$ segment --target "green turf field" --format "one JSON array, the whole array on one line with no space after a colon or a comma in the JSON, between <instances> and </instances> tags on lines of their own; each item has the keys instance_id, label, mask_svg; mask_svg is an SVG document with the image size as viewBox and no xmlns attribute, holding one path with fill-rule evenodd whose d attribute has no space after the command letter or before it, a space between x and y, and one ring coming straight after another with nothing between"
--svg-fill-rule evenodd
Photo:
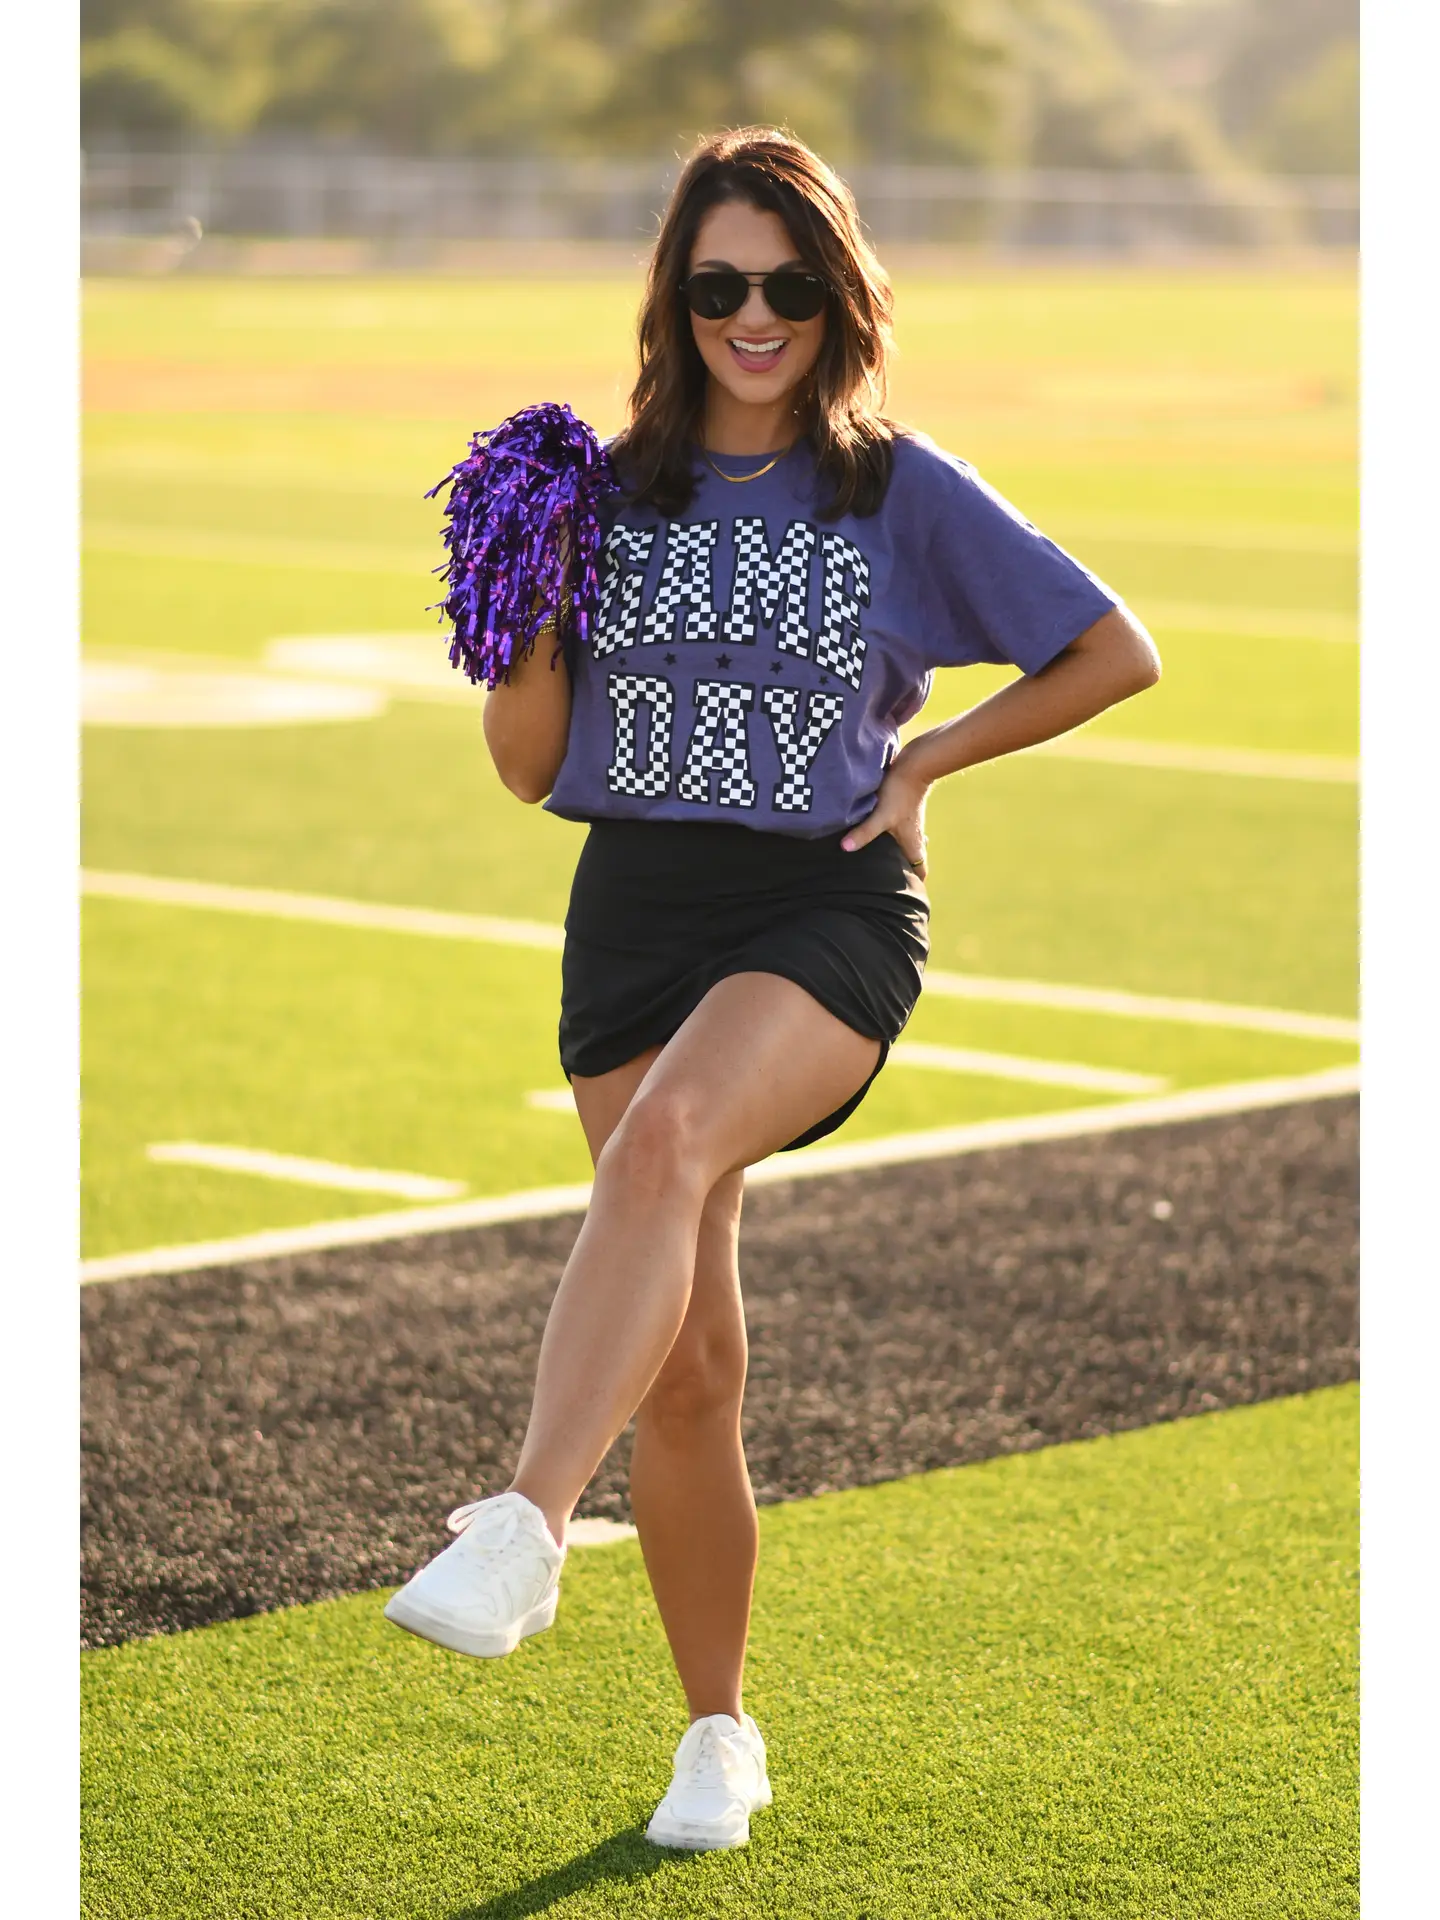
<instances>
[{"instance_id":1,"label":"green turf field","mask_svg":"<svg viewBox=\"0 0 1440 1920\"><path fill-rule=\"evenodd\" d=\"M1157 750L1158 767L1030 755L950 783L931 803L935 967L1348 1016L1354 1005L1354 789L1343 772L1356 740L1353 286L1345 275L1029 271L899 283L896 412L966 457L1127 596L1155 630L1167 667L1162 687L1088 730L1103 751ZM537 397L567 398L604 430L619 424L636 288L623 282L224 282L94 282L87 291L86 649L96 665L274 674L266 650L282 637L424 633L438 517L420 496L462 450L469 429ZM585 1178L587 1162L574 1116L526 1107L527 1093L557 1089L555 956L97 900L86 911L86 1252L95 1255L391 1207L393 1200L149 1162L153 1142L215 1142L454 1179L476 1195ZM389 688L375 718L274 728L92 727L84 747L87 867L559 922L580 830L512 802L490 771L466 688ZM1149 1073L1178 1087L1325 1067L1345 1054L1330 1042L926 998L906 1038ZM1094 1102L1093 1093L893 1065L845 1132L861 1136ZM940 677L932 716L972 703L997 680L981 668ZM1271 757L1260 772L1223 770L1233 751ZM1198 749L1212 757L1197 769L1162 763Z\"/></svg>"},{"instance_id":2,"label":"green turf field","mask_svg":"<svg viewBox=\"0 0 1440 1920\"><path fill-rule=\"evenodd\" d=\"M503 1662L467 1662L389 1629L376 1593L84 1656L87 1914L94 1920L194 1920L514 1920L537 1913L869 1920L1093 1920L1334 1920L1357 1913L1354 1725L1356 1392L1350 1387L765 1510L748 1704L768 1737L776 1805L755 1819L748 1851L688 1858L649 1849L640 1832L663 1788L684 1718L637 1547L626 1543L571 1557L557 1626Z\"/></svg>"}]
</instances>

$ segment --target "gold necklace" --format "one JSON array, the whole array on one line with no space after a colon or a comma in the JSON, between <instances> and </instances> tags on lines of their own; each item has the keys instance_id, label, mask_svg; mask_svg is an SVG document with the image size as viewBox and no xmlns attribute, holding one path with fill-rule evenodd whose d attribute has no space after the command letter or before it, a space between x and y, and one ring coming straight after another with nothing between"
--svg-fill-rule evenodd
<instances>
[{"instance_id":1,"label":"gold necklace","mask_svg":"<svg viewBox=\"0 0 1440 1920\"><path fill-rule=\"evenodd\" d=\"M741 475L730 475L716 465L708 450L702 447L702 456L717 476L730 483L737 484L749 481L762 476L772 470L789 451L789 447L783 449L775 455L763 466L753 472Z\"/></svg>"}]
</instances>

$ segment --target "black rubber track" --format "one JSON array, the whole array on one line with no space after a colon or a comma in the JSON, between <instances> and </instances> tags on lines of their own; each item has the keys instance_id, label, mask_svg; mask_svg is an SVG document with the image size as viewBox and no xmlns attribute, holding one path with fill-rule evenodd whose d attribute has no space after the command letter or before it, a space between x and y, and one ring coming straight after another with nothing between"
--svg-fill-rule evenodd
<instances>
[{"instance_id":1,"label":"black rubber track","mask_svg":"<svg viewBox=\"0 0 1440 1920\"><path fill-rule=\"evenodd\" d=\"M1356 1374L1357 1108L1349 1099L1148 1130L1104 1135L755 1189L747 1198L742 1257L752 1348L745 1435L758 1497L768 1503L1347 1381ZM84 1293L84 1643L97 1646L399 1581L443 1542L444 1511L477 1491L503 1488L521 1437L546 1308L579 1223L568 1217L87 1288ZM619 1442L579 1511L624 1517L627 1444Z\"/></svg>"}]
</instances>

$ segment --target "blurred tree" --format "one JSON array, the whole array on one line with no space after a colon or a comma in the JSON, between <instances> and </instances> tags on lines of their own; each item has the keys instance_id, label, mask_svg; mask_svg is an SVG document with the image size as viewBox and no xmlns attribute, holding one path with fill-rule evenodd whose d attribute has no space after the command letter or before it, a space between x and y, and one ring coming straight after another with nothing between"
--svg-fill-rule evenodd
<instances>
[{"instance_id":1,"label":"blurred tree","mask_svg":"<svg viewBox=\"0 0 1440 1920\"><path fill-rule=\"evenodd\" d=\"M82 115L87 138L101 134L296 135L407 152L544 150L546 127L591 104L606 81L601 58L567 30L568 0L82 0Z\"/></svg>"},{"instance_id":2,"label":"blurred tree","mask_svg":"<svg viewBox=\"0 0 1440 1920\"><path fill-rule=\"evenodd\" d=\"M87 136L326 139L407 152L672 154L704 129L750 122L786 123L842 164L883 160L1209 170L1230 163L1225 144L1200 108L1178 103L1148 77L1086 0L757 0L82 0L84 124Z\"/></svg>"},{"instance_id":3,"label":"blurred tree","mask_svg":"<svg viewBox=\"0 0 1440 1920\"><path fill-rule=\"evenodd\" d=\"M1264 141L1283 92L1314 69L1338 43L1358 44L1360 0L1248 0L1236 13L1234 37L1216 80L1215 96L1218 113L1226 127L1244 142Z\"/></svg>"},{"instance_id":4,"label":"blurred tree","mask_svg":"<svg viewBox=\"0 0 1440 1920\"><path fill-rule=\"evenodd\" d=\"M1338 39L1322 52L1305 71L1278 90L1255 144L1260 157L1281 172L1356 173L1359 167L1359 42L1354 39Z\"/></svg>"},{"instance_id":5,"label":"blurred tree","mask_svg":"<svg viewBox=\"0 0 1440 1920\"><path fill-rule=\"evenodd\" d=\"M782 122L837 159L986 160L1006 145L1011 77L1003 8L988 0L789 0L637 0L622 9L609 0L580 0L574 17L612 57L612 84L589 123L599 146L638 152L664 151L714 126Z\"/></svg>"},{"instance_id":6,"label":"blurred tree","mask_svg":"<svg viewBox=\"0 0 1440 1920\"><path fill-rule=\"evenodd\" d=\"M1270 167L1286 171L1353 172L1358 165L1358 0L1089 0L1133 57L1170 89L1207 109L1238 148Z\"/></svg>"},{"instance_id":7,"label":"blurred tree","mask_svg":"<svg viewBox=\"0 0 1440 1920\"><path fill-rule=\"evenodd\" d=\"M1025 0L1015 9L1015 33L1021 47L1016 66L1025 79L1026 123L1022 144L1032 165L1045 167L1124 168L1176 172L1222 172L1234 169L1237 159L1201 104L1186 101L1154 82L1127 52L1100 14L1074 0Z\"/></svg>"}]
</instances>

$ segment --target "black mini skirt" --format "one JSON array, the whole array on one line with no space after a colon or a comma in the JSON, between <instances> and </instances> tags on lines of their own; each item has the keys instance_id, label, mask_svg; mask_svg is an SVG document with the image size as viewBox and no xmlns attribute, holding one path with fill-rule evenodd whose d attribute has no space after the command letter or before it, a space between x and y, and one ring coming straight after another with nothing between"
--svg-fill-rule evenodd
<instances>
[{"instance_id":1,"label":"black mini skirt","mask_svg":"<svg viewBox=\"0 0 1440 1920\"><path fill-rule=\"evenodd\" d=\"M670 1039L715 983L730 974L762 970L794 981L850 1028L881 1043L877 1074L918 999L928 948L929 897L894 838L884 833L854 853L841 849L841 834L808 840L729 824L604 820L592 822L576 868L565 925L559 1048L566 1077L602 1075ZM832 1133L859 1106L875 1074L849 1101L787 1146L790 1151Z\"/></svg>"}]
</instances>

